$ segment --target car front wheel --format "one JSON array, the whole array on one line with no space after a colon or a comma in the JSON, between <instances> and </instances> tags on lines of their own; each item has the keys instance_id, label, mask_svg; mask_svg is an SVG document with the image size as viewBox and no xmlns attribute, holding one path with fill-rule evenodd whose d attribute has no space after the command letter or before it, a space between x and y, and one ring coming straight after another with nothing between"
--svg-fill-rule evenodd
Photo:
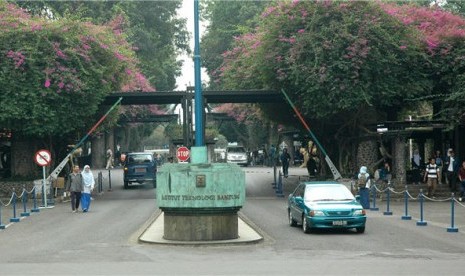
<instances>
[{"instance_id":1,"label":"car front wheel","mask_svg":"<svg viewBox=\"0 0 465 276\"><path fill-rule=\"evenodd\" d=\"M291 212L292 211L288 210L288 214L289 224L291 227L295 227L297 224L296 219L295 221L291 214Z\"/></svg>"},{"instance_id":2,"label":"car front wheel","mask_svg":"<svg viewBox=\"0 0 465 276\"><path fill-rule=\"evenodd\" d=\"M302 228L304 233L310 233L310 228L308 227L307 218L304 214L303 216L302 223Z\"/></svg>"}]
</instances>

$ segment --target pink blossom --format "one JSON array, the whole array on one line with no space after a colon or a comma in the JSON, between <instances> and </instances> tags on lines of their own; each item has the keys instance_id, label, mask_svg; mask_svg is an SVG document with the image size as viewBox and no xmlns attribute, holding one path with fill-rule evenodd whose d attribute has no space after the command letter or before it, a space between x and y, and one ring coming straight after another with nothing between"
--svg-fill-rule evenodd
<instances>
[{"instance_id":1,"label":"pink blossom","mask_svg":"<svg viewBox=\"0 0 465 276\"><path fill-rule=\"evenodd\" d=\"M115 57L119 60L124 61L125 59L125 57L121 54L117 52L114 52Z\"/></svg>"},{"instance_id":2,"label":"pink blossom","mask_svg":"<svg viewBox=\"0 0 465 276\"><path fill-rule=\"evenodd\" d=\"M57 56L63 59L65 59L68 57L61 51L60 47L60 43L54 42L53 45L54 50Z\"/></svg>"},{"instance_id":3,"label":"pink blossom","mask_svg":"<svg viewBox=\"0 0 465 276\"><path fill-rule=\"evenodd\" d=\"M62 82L61 81L58 85L59 88L62 89L64 89L62 88L66 85Z\"/></svg>"},{"instance_id":4,"label":"pink blossom","mask_svg":"<svg viewBox=\"0 0 465 276\"><path fill-rule=\"evenodd\" d=\"M402 45L398 48L402 50L403 50L407 48L407 46L403 45Z\"/></svg>"},{"instance_id":5,"label":"pink blossom","mask_svg":"<svg viewBox=\"0 0 465 276\"><path fill-rule=\"evenodd\" d=\"M298 32L300 34L304 33L305 31L305 29L299 29Z\"/></svg>"},{"instance_id":6,"label":"pink blossom","mask_svg":"<svg viewBox=\"0 0 465 276\"><path fill-rule=\"evenodd\" d=\"M51 85L50 80L51 79L46 79L44 86L47 88L50 87L50 83Z\"/></svg>"},{"instance_id":7,"label":"pink blossom","mask_svg":"<svg viewBox=\"0 0 465 276\"><path fill-rule=\"evenodd\" d=\"M125 71L127 75L131 75L132 73L133 72L129 69L125 69Z\"/></svg>"},{"instance_id":8,"label":"pink blossom","mask_svg":"<svg viewBox=\"0 0 465 276\"><path fill-rule=\"evenodd\" d=\"M25 62L25 57L20 51L16 52L11 50L9 50L7 54L7 57L11 59L15 62L15 68L17 69L21 67Z\"/></svg>"},{"instance_id":9,"label":"pink blossom","mask_svg":"<svg viewBox=\"0 0 465 276\"><path fill-rule=\"evenodd\" d=\"M32 24L31 29L31 31L35 32L34 31L42 30L42 26L37 24Z\"/></svg>"},{"instance_id":10,"label":"pink blossom","mask_svg":"<svg viewBox=\"0 0 465 276\"><path fill-rule=\"evenodd\" d=\"M440 43L436 40L432 38L428 38L426 41L427 44L430 49L432 49L436 48L439 44Z\"/></svg>"}]
</instances>

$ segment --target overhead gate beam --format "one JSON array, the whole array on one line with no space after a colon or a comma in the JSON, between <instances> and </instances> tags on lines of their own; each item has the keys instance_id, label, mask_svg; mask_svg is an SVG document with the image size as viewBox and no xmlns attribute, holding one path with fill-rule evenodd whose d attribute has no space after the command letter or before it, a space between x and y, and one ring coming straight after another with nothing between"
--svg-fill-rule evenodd
<instances>
[{"instance_id":1,"label":"overhead gate beam","mask_svg":"<svg viewBox=\"0 0 465 276\"><path fill-rule=\"evenodd\" d=\"M101 105L109 105L120 97L124 97L120 105L139 105L162 104L177 104L181 103L183 98L187 96L192 97L193 93L186 91L162 91L158 92L116 92L107 96ZM258 90L250 90L248 91L203 91L203 95L207 103L280 103L284 101L282 94L276 91L268 90L270 91Z\"/></svg>"}]
</instances>

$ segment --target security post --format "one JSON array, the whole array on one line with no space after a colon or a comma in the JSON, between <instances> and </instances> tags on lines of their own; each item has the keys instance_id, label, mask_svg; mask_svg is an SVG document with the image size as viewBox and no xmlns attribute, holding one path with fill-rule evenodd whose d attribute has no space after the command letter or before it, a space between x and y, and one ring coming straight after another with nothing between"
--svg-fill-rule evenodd
<instances>
[{"instance_id":1,"label":"security post","mask_svg":"<svg viewBox=\"0 0 465 276\"><path fill-rule=\"evenodd\" d=\"M195 46L194 52L195 72L195 145L189 149L185 148L178 150L177 157L181 161L190 159L190 163L166 163L157 170L157 204L164 213L164 238L169 240L184 241L205 241L234 239L238 238L238 210L242 207L245 200L245 174L237 164L217 163L208 163L208 155L204 140L203 111L204 113L200 76L199 23L199 2L194 0Z\"/></svg>"}]
</instances>

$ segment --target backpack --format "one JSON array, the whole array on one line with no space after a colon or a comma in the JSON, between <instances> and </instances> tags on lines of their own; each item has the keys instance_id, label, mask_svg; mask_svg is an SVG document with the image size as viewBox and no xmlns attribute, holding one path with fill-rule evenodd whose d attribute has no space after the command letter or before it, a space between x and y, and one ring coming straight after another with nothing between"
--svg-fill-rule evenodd
<instances>
[{"instance_id":1,"label":"backpack","mask_svg":"<svg viewBox=\"0 0 465 276\"><path fill-rule=\"evenodd\" d=\"M364 188L366 187L367 179L366 173L362 173L358 179L357 182L357 186L360 188Z\"/></svg>"}]
</instances>

